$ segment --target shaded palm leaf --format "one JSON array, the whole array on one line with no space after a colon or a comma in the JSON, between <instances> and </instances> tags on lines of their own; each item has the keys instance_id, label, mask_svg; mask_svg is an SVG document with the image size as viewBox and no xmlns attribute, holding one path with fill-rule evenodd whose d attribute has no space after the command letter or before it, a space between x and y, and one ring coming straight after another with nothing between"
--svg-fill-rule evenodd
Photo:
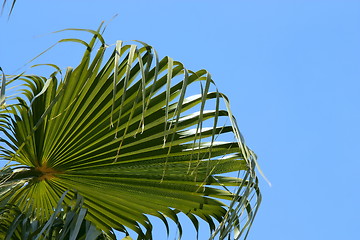
<instances>
[{"instance_id":1,"label":"shaded palm leaf","mask_svg":"<svg viewBox=\"0 0 360 240\"><path fill-rule=\"evenodd\" d=\"M65 192L59 201L58 204L50 218L45 222L41 222L36 219L21 212L17 206L13 205L0 206L0 238L6 240L19 240L52 239L56 240L73 239L102 240L111 239L111 236L107 236L99 230L90 222L84 219L87 212L87 210L82 207L82 197L78 195L73 200L72 206L67 206L62 203L67 192Z\"/></svg>"},{"instance_id":2,"label":"shaded palm leaf","mask_svg":"<svg viewBox=\"0 0 360 240\"><path fill-rule=\"evenodd\" d=\"M80 64L74 69L68 67L63 75L58 69L48 78L26 75L20 77L25 84L22 98L18 98L18 104L6 108L1 114L1 130L4 135L1 140L6 146L2 151L2 159L19 163L23 167L5 181L0 200L17 206L23 212L29 213L41 222L50 217L62 193L67 190L79 192L84 198L84 207L89 210L86 219L108 233L113 229L127 233L128 228L138 234L138 239L152 239L152 224L147 215L159 217L168 226L167 219L174 221L181 231L181 225L176 214L183 211L198 228L198 217L208 223L211 230L222 239L232 233L236 239L246 235L261 198L254 171L255 157L243 142L229 107L227 98L216 89L209 73L205 70L194 72L187 70L182 64L167 57L160 60L151 46L140 42L128 45L118 41L110 57L104 57L108 48L99 32L90 30L71 29L93 33L94 37L89 43L76 39L65 39L60 42L69 41L84 44L86 50ZM225 175L237 171L242 178ZM94 45L98 39L101 45L95 52ZM222 141L230 137L234 142ZM214 220L222 224L216 227ZM70 201L70 197L66 197L65 202Z\"/></svg>"}]
</instances>

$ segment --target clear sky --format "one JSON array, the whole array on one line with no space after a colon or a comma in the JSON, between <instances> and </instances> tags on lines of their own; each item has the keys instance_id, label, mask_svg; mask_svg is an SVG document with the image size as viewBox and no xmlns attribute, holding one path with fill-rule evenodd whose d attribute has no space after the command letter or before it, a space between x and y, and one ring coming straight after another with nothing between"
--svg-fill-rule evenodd
<instances>
[{"instance_id":1,"label":"clear sky","mask_svg":"<svg viewBox=\"0 0 360 240\"><path fill-rule=\"evenodd\" d=\"M14 74L28 61L58 40L71 34L47 34L54 31L71 27L96 29L102 20L109 21L114 15L119 14L109 25L105 33L106 41L110 44L118 40L141 40L153 45L161 56L169 56L184 63L187 68L195 70L205 68L211 72L220 90L229 96L233 111L248 145L257 153L262 170L272 183L271 188L260 177L263 201L248 239L253 240L312 240L359 239L360 219L360 176L359 172L360 128L360 1L340 0L285 0L281 1L263 0L204 1L200 0L156 1L120 0L106 1L62 0L40 1L18 0L9 22L4 16L0 18L0 65L7 74ZM40 59L44 63L54 63L63 67L76 65L80 55L67 50L73 47L68 45L55 49ZM32 72L26 67L21 69Z\"/></svg>"}]
</instances>

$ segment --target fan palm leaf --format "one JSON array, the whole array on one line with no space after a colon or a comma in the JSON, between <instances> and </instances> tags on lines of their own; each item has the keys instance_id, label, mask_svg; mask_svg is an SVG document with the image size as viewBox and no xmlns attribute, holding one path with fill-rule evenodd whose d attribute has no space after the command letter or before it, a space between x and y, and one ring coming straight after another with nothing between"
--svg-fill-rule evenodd
<instances>
[{"instance_id":1,"label":"fan palm leaf","mask_svg":"<svg viewBox=\"0 0 360 240\"><path fill-rule=\"evenodd\" d=\"M99 230L90 222L84 219L88 210L82 208L83 198L77 194L73 202L72 206L63 205L63 201L67 193L66 191L62 196L54 212L47 222L41 222L21 212L17 206L13 205L0 206L0 235L1 239L8 240L53 239L59 240L70 239L74 239L101 240L114 238L114 235L108 236L103 233Z\"/></svg>"},{"instance_id":2,"label":"fan palm leaf","mask_svg":"<svg viewBox=\"0 0 360 240\"><path fill-rule=\"evenodd\" d=\"M1 125L2 159L17 163L22 167L12 167L15 171L2 177L0 202L15 205L23 212L43 222L50 218L60 197L66 190L71 192L63 198L68 204L76 191L84 198L83 207L89 210L85 218L107 233L114 229L128 234L129 229L137 233L139 239L152 239L152 224L148 215L159 217L167 227L169 218L176 223L181 233L181 223L176 215L180 212L186 214L198 230L198 218L208 223L214 237L218 236L222 239L233 234L235 239L246 236L261 199L254 170L255 156L244 143L230 109L227 97L218 91L210 75L206 70L192 71L186 69L183 64L167 57L160 60L152 47L142 42L128 44L118 41L112 53L107 56L108 47L99 31L76 29L69 29L88 32L94 35L90 43L79 39L64 39L59 42L73 42L83 44L86 50L80 63L76 68L67 68L64 74L59 68L47 78L33 75L22 75L16 80L24 83L22 93L15 104L4 107L1 111ZM101 44L97 50L94 46L98 40ZM239 174L229 175L232 171ZM214 221L220 223L217 227Z\"/></svg>"}]
</instances>

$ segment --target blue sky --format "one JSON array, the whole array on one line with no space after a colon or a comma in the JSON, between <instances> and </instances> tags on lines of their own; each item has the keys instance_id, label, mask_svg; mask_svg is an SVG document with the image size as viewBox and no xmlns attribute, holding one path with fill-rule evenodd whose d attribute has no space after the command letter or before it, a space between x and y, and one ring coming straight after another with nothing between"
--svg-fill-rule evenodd
<instances>
[{"instance_id":1,"label":"blue sky","mask_svg":"<svg viewBox=\"0 0 360 240\"><path fill-rule=\"evenodd\" d=\"M71 34L47 34L54 31L71 27L96 29L102 20L108 21L117 13L117 18L110 22L104 36L109 44L119 40L141 40L153 45L161 56L169 56L184 63L187 68L195 70L204 68L210 71L220 90L229 96L234 114L249 146L256 152L263 171L273 184L271 188L261 179L263 202L248 239L252 240L269 239L283 240L324 239L358 239L360 224L359 162L357 152L360 148L360 110L360 1L340 0L228 1L185 0L181 1L97 1L71 0L34 1L18 0L12 16L9 21L3 16L0 20L1 31L0 44L0 66L9 74L19 73L18 69L30 71L24 64L58 40ZM54 63L63 67L76 65L80 55L72 55L72 46L68 45L54 49L40 60L45 63Z\"/></svg>"}]
</instances>

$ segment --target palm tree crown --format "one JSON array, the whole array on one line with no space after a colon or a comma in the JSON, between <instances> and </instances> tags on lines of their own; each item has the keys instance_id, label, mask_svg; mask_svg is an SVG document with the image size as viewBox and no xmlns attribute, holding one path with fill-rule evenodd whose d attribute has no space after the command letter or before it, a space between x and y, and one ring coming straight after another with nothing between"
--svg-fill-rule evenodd
<instances>
[{"instance_id":1,"label":"palm tree crown","mask_svg":"<svg viewBox=\"0 0 360 240\"><path fill-rule=\"evenodd\" d=\"M66 238L64 229L72 227L68 232L75 240L95 232L93 239L114 238L114 229L128 235L130 230L136 233L139 239L152 239L152 223L147 216L157 216L168 227L168 219L176 222L181 236L181 223L178 218L178 213L183 212L190 219L198 231L199 219L208 223L213 238L218 237L222 239L231 236L235 239L245 238L253 220L261 198L254 169L256 162L254 153L245 145L229 106L227 97L218 91L210 75L206 70L192 71L186 69L183 64L168 57L160 59L152 47L140 41L128 45L121 41L117 42L110 56L105 55L111 49L105 42L99 31L79 29L67 29L88 32L93 36L89 43L80 39L64 39L59 42L73 42L83 44L86 50L80 63L76 68L68 68L64 71L53 64L55 71L48 77L34 75L2 76L0 122L1 160L10 161L1 171L0 206L6 206L0 214L3 226L14 226L6 230L0 229L0 236L20 236L22 225L14 223L19 214L30 225L37 221L30 239L61 239L54 236ZM14 98L5 97L5 88L16 82L22 82L22 93ZM48 230L56 221L61 226L58 231ZM95 42L100 42L100 47L95 49ZM237 176L227 174L232 172L238 172Z\"/></svg>"}]
</instances>

